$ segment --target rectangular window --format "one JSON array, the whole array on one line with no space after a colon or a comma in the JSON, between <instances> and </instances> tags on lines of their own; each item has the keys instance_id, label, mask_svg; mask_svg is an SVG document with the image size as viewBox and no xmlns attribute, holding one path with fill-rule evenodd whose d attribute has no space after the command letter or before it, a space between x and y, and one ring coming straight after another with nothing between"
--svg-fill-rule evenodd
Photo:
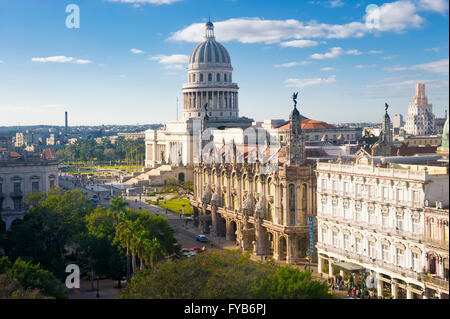
<instances>
[{"instance_id":1,"label":"rectangular window","mask_svg":"<svg viewBox=\"0 0 450 319\"><path fill-rule=\"evenodd\" d=\"M419 203L419 192L417 191L413 191L413 202L417 204Z\"/></svg>"},{"instance_id":2,"label":"rectangular window","mask_svg":"<svg viewBox=\"0 0 450 319\"><path fill-rule=\"evenodd\" d=\"M344 193L347 194L349 193L348 188L348 182L344 182Z\"/></svg>"},{"instance_id":3,"label":"rectangular window","mask_svg":"<svg viewBox=\"0 0 450 319\"><path fill-rule=\"evenodd\" d=\"M375 211L369 211L369 222L371 225L375 225L376 223L376 216L374 212Z\"/></svg>"},{"instance_id":4,"label":"rectangular window","mask_svg":"<svg viewBox=\"0 0 450 319\"><path fill-rule=\"evenodd\" d=\"M389 214L387 213L382 213L382 226L386 228L389 227Z\"/></svg>"},{"instance_id":5,"label":"rectangular window","mask_svg":"<svg viewBox=\"0 0 450 319\"><path fill-rule=\"evenodd\" d=\"M344 249L348 251L349 249L350 251L350 239L348 235L344 235Z\"/></svg>"},{"instance_id":6,"label":"rectangular window","mask_svg":"<svg viewBox=\"0 0 450 319\"><path fill-rule=\"evenodd\" d=\"M419 258L419 254L418 254L414 252L412 252L412 267L414 271L419 271L420 269Z\"/></svg>"},{"instance_id":7,"label":"rectangular window","mask_svg":"<svg viewBox=\"0 0 450 319\"><path fill-rule=\"evenodd\" d=\"M387 187L383 187L382 189L383 199L385 200L389 200L389 189Z\"/></svg>"},{"instance_id":8,"label":"rectangular window","mask_svg":"<svg viewBox=\"0 0 450 319\"><path fill-rule=\"evenodd\" d=\"M403 215L397 215L397 221L396 225L397 229L401 231L402 229L403 231Z\"/></svg>"},{"instance_id":9,"label":"rectangular window","mask_svg":"<svg viewBox=\"0 0 450 319\"><path fill-rule=\"evenodd\" d=\"M14 210L20 210L22 207L21 203L21 199L17 198L14 198L13 201Z\"/></svg>"},{"instance_id":10,"label":"rectangular window","mask_svg":"<svg viewBox=\"0 0 450 319\"><path fill-rule=\"evenodd\" d=\"M357 238L356 238L355 243L356 247L356 251L359 255L360 253L361 255L362 249L361 239Z\"/></svg>"},{"instance_id":11,"label":"rectangular window","mask_svg":"<svg viewBox=\"0 0 450 319\"><path fill-rule=\"evenodd\" d=\"M405 263L404 265L404 250L399 248L398 249L397 247L396 252L397 265L404 267Z\"/></svg>"},{"instance_id":12,"label":"rectangular window","mask_svg":"<svg viewBox=\"0 0 450 319\"><path fill-rule=\"evenodd\" d=\"M388 245L383 244L382 247L382 257L383 261L389 263L390 261L390 253L389 249L390 250Z\"/></svg>"},{"instance_id":13,"label":"rectangular window","mask_svg":"<svg viewBox=\"0 0 450 319\"><path fill-rule=\"evenodd\" d=\"M337 181L333 181L333 192L338 192L339 191L338 182Z\"/></svg>"},{"instance_id":14,"label":"rectangular window","mask_svg":"<svg viewBox=\"0 0 450 319\"><path fill-rule=\"evenodd\" d=\"M49 182L50 182L50 188L54 187L55 186L55 182L52 178Z\"/></svg>"},{"instance_id":15,"label":"rectangular window","mask_svg":"<svg viewBox=\"0 0 450 319\"><path fill-rule=\"evenodd\" d=\"M337 232L333 232L332 237L332 242L333 246L337 248L339 246L338 243L338 236Z\"/></svg>"},{"instance_id":16,"label":"rectangular window","mask_svg":"<svg viewBox=\"0 0 450 319\"><path fill-rule=\"evenodd\" d=\"M372 258L376 258L376 250L375 243L370 241L369 244L369 256Z\"/></svg>"},{"instance_id":17,"label":"rectangular window","mask_svg":"<svg viewBox=\"0 0 450 319\"><path fill-rule=\"evenodd\" d=\"M326 190L327 186L327 180L326 179L322 179L322 183L321 186L323 191Z\"/></svg>"},{"instance_id":18,"label":"rectangular window","mask_svg":"<svg viewBox=\"0 0 450 319\"><path fill-rule=\"evenodd\" d=\"M415 233L419 232L420 228L419 230L419 220L417 218L413 218L412 221L412 232Z\"/></svg>"},{"instance_id":19,"label":"rectangular window","mask_svg":"<svg viewBox=\"0 0 450 319\"><path fill-rule=\"evenodd\" d=\"M345 206L344 208L344 218L347 219L351 219L352 215L351 217L351 212L348 206L347 209Z\"/></svg>"},{"instance_id":20,"label":"rectangular window","mask_svg":"<svg viewBox=\"0 0 450 319\"><path fill-rule=\"evenodd\" d=\"M21 183L19 182L15 182L13 185L14 194L15 193L20 193L21 191Z\"/></svg>"},{"instance_id":21,"label":"rectangular window","mask_svg":"<svg viewBox=\"0 0 450 319\"><path fill-rule=\"evenodd\" d=\"M361 211L360 209L356 209L355 212L355 217L356 221L362 221L361 216Z\"/></svg>"},{"instance_id":22,"label":"rectangular window","mask_svg":"<svg viewBox=\"0 0 450 319\"><path fill-rule=\"evenodd\" d=\"M37 181L32 181L32 192L38 192L39 190L39 182Z\"/></svg>"}]
</instances>

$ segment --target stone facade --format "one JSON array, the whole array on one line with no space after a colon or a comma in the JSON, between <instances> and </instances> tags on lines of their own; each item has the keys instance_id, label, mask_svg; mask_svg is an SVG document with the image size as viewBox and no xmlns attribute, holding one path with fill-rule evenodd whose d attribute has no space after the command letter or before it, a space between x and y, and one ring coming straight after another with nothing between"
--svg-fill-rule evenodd
<instances>
[{"instance_id":1,"label":"stone facade","mask_svg":"<svg viewBox=\"0 0 450 319\"><path fill-rule=\"evenodd\" d=\"M258 256L272 256L277 260L284 260L292 265L305 256L309 245L308 216L315 216L316 209L315 196L315 177L312 165L305 160L305 151L299 123L299 116L295 113L290 116L290 130L288 142L280 145L262 145L262 156L249 139L244 144L224 144L219 151L219 158L202 157L202 161L194 166L194 197L191 202L194 207L194 218L200 230L206 233L212 232L213 236L224 237L229 240L236 240L237 245L244 251L249 251ZM266 161L269 157L273 161Z\"/></svg>"},{"instance_id":2,"label":"stone facade","mask_svg":"<svg viewBox=\"0 0 450 319\"><path fill-rule=\"evenodd\" d=\"M449 208L443 209L441 203L437 203L434 207L425 207L425 221L424 238L426 257L426 272L428 275L424 276L424 281L427 295L431 297L445 298L449 298Z\"/></svg>"},{"instance_id":3,"label":"stone facade","mask_svg":"<svg viewBox=\"0 0 450 319\"><path fill-rule=\"evenodd\" d=\"M448 173L446 167L427 167L411 165L407 166L377 167L372 164L369 156L361 156L356 162L348 164L336 163L318 163L316 171L317 177L318 260L320 272L328 262L329 276L334 276L333 264L348 263L359 267L374 278L379 296L387 287L394 298L427 298L425 291L424 276L426 269L427 248L423 241L425 234L425 203L433 203L442 201L441 205L448 207Z\"/></svg>"},{"instance_id":4,"label":"stone facade","mask_svg":"<svg viewBox=\"0 0 450 319\"><path fill-rule=\"evenodd\" d=\"M23 217L25 212L25 197L27 193L34 192L48 192L51 187L58 186L58 160L30 159L29 160L20 158L13 159L9 158L0 158L0 225L3 231L8 229L13 221Z\"/></svg>"}]
</instances>

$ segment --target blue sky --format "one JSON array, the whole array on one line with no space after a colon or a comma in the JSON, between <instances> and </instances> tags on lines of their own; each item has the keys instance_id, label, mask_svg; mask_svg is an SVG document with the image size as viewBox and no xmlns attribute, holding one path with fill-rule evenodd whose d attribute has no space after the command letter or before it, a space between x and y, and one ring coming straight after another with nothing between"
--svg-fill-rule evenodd
<instances>
[{"instance_id":1,"label":"blue sky","mask_svg":"<svg viewBox=\"0 0 450 319\"><path fill-rule=\"evenodd\" d=\"M290 98L293 91L300 91L300 112L308 117L333 123L371 121L381 121L385 101L389 104L391 114L406 113L413 96L416 81L425 81L428 98L436 115L441 118L448 107L449 77L449 30L448 0L354 1L345 0L319 1L191 0L26 0L0 0L0 125L64 124L64 111L69 111L69 124L74 125L157 123L176 119L176 98L180 98L179 111L181 115L181 87L187 79L187 58L197 43L201 41L205 23L210 15L215 25L216 37L229 51L234 69L233 80L239 84L240 114L257 120L287 118L292 106ZM66 7L74 3L80 8L80 28L66 28ZM370 4L377 6L375 11L365 12Z\"/></svg>"}]
</instances>

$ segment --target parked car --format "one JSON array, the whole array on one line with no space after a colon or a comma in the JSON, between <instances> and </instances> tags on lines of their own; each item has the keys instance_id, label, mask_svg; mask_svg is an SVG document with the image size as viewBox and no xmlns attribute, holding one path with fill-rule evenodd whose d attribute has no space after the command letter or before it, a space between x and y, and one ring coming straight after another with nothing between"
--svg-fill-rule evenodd
<instances>
[{"instance_id":1,"label":"parked car","mask_svg":"<svg viewBox=\"0 0 450 319\"><path fill-rule=\"evenodd\" d=\"M98 196L94 194L92 197L94 200L98 199Z\"/></svg>"},{"instance_id":2,"label":"parked car","mask_svg":"<svg viewBox=\"0 0 450 319\"><path fill-rule=\"evenodd\" d=\"M202 253L206 251L206 249L204 246L203 248L199 247L195 247L190 250L191 251L195 251L197 253Z\"/></svg>"},{"instance_id":3,"label":"parked car","mask_svg":"<svg viewBox=\"0 0 450 319\"><path fill-rule=\"evenodd\" d=\"M194 220L193 216L190 216L186 217L186 220L193 221Z\"/></svg>"},{"instance_id":4,"label":"parked car","mask_svg":"<svg viewBox=\"0 0 450 319\"><path fill-rule=\"evenodd\" d=\"M104 200L109 200L112 198L108 195L107 194L104 198Z\"/></svg>"},{"instance_id":5,"label":"parked car","mask_svg":"<svg viewBox=\"0 0 450 319\"><path fill-rule=\"evenodd\" d=\"M197 241L202 242L207 242L210 240L204 235L197 235L196 238Z\"/></svg>"}]
</instances>

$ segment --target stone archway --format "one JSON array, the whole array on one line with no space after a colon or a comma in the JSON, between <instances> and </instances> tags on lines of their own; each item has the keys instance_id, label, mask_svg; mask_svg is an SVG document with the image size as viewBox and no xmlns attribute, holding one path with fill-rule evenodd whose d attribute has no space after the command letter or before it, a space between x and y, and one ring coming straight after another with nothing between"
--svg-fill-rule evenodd
<instances>
[{"instance_id":1,"label":"stone archway","mask_svg":"<svg viewBox=\"0 0 450 319\"><path fill-rule=\"evenodd\" d=\"M436 255L432 254L430 254L428 258L428 272L431 274L436 274L437 268L437 259Z\"/></svg>"},{"instance_id":2,"label":"stone archway","mask_svg":"<svg viewBox=\"0 0 450 319\"><path fill-rule=\"evenodd\" d=\"M6 231L6 224L0 217L0 234L5 233Z\"/></svg>"}]
</instances>

